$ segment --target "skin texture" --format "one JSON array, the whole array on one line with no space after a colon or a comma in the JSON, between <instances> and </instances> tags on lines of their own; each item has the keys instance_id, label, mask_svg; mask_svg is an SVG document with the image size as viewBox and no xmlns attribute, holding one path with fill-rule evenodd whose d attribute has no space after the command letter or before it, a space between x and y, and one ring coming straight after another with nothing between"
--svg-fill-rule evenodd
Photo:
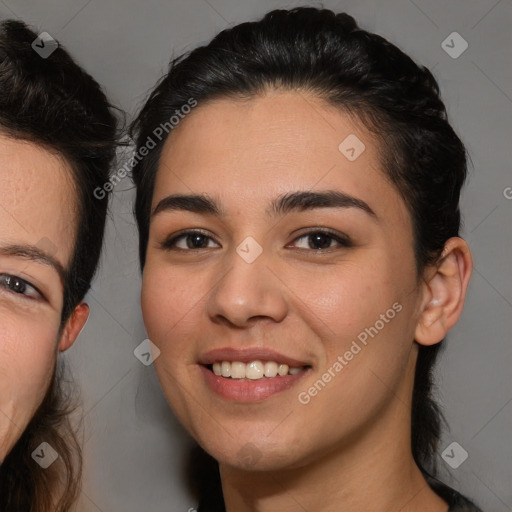
<instances>
[{"instance_id":1,"label":"skin texture","mask_svg":"<svg viewBox=\"0 0 512 512\"><path fill-rule=\"evenodd\" d=\"M61 331L60 327L63 298L63 282L57 269L48 262L13 253L13 246L40 253L64 269L69 265L74 243L76 224L72 201L76 197L68 165L60 158L38 145L10 138L0 133L0 462L4 459L19 438L42 401L51 381L58 352L70 348L88 317L88 308L86 304L79 305ZM17 278L24 280L27 284L20 286L13 285Z\"/></svg>"},{"instance_id":2,"label":"skin texture","mask_svg":"<svg viewBox=\"0 0 512 512\"><path fill-rule=\"evenodd\" d=\"M222 216L167 209L152 216L142 291L142 308L148 335L161 351L154 364L165 394L175 413L200 444L219 461L227 511L305 510L344 511L426 510L444 512L448 506L429 489L413 461L410 449L410 407L418 343L437 344L460 315L471 270L471 258L466 243L458 238L451 239L439 265L416 275L411 218L398 192L379 168L378 144L360 123L314 97L296 92L272 91L248 100L219 99L200 105L178 126L164 146L155 186L153 207L170 194L205 194L222 209ZM220 397L207 385L198 362L207 351L222 348L270 348L312 367L290 388L257 403L241 403ZM343 192L366 202L376 215L354 208L320 208L272 216L266 209L278 196L299 191L323 192L329 190ZM307 391L346 352L364 329L374 325L396 303L402 308L306 405L297 400L300 392ZM328 239L326 249L318 249L306 235L325 228L350 237L350 248ZM183 238L170 248L161 245L186 228L204 231L204 248L190 250ZM338 145L352 133L365 143L365 151L353 162L338 151ZM235 250L249 235L264 249L261 255L249 265Z\"/></svg>"}]
</instances>

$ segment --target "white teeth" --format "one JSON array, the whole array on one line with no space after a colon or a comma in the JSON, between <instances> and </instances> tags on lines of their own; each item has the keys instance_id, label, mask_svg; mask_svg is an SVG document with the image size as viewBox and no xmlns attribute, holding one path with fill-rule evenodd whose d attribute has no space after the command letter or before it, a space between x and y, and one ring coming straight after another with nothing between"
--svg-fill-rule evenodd
<instances>
[{"instance_id":1,"label":"white teeth","mask_svg":"<svg viewBox=\"0 0 512 512\"><path fill-rule=\"evenodd\" d=\"M261 378L264 374L264 366L262 362L260 361L253 361L246 366L245 370L246 374L246 378L253 380L256 380Z\"/></svg>"},{"instance_id":2,"label":"white teeth","mask_svg":"<svg viewBox=\"0 0 512 512\"><path fill-rule=\"evenodd\" d=\"M265 377L271 378L277 376L278 366L276 362L266 362L264 368L264 373Z\"/></svg>"},{"instance_id":3,"label":"white teeth","mask_svg":"<svg viewBox=\"0 0 512 512\"><path fill-rule=\"evenodd\" d=\"M230 377L231 375L231 364L228 362L224 361L221 365L221 375L224 377Z\"/></svg>"},{"instance_id":4,"label":"white teeth","mask_svg":"<svg viewBox=\"0 0 512 512\"><path fill-rule=\"evenodd\" d=\"M280 376L284 376L288 374L289 366L285 364L280 364L278 368L278 373Z\"/></svg>"},{"instance_id":5,"label":"white teeth","mask_svg":"<svg viewBox=\"0 0 512 512\"><path fill-rule=\"evenodd\" d=\"M246 366L244 363L240 362L232 362L231 365L231 377L237 379L242 379L246 377Z\"/></svg>"},{"instance_id":6,"label":"white teeth","mask_svg":"<svg viewBox=\"0 0 512 512\"><path fill-rule=\"evenodd\" d=\"M227 378L258 380L264 378L273 378L278 376L295 375L304 370L304 367L294 367L290 368L287 364L279 364L273 361L262 362L258 359L247 364L237 361L232 362L228 361L217 362L213 363L212 368L214 374L220 376Z\"/></svg>"}]
</instances>

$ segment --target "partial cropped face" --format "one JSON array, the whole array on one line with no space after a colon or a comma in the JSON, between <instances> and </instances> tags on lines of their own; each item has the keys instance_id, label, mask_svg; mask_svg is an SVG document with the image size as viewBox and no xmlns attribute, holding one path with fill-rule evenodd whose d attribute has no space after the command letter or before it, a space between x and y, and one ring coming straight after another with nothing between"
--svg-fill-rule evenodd
<instances>
[{"instance_id":1,"label":"partial cropped face","mask_svg":"<svg viewBox=\"0 0 512 512\"><path fill-rule=\"evenodd\" d=\"M75 196L68 169L61 159L36 145L12 139L0 134L0 462L4 459L19 438L42 401L53 373L58 349L58 337L63 301L63 282L58 270L68 267L74 242L75 218L69 203Z\"/></svg>"},{"instance_id":2,"label":"partial cropped face","mask_svg":"<svg viewBox=\"0 0 512 512\"><path fill-rule=\"evenodd\" d=\"M164 148L156 180L146 264L143 277L142 304L148 335L161 352L154 363L165 394L182 423L218 461L238 467L272 469L300 466L344 446L363 435L372 438L372 428L390 429L394 421L407 426L416 347L413 341L421 299L417 284L411 220L402 199L380 169L377 143L359 123L313 97L290 92L274 92L246 101L221 99L199 106L177 127Z\"/></svg>"}]
</instances>

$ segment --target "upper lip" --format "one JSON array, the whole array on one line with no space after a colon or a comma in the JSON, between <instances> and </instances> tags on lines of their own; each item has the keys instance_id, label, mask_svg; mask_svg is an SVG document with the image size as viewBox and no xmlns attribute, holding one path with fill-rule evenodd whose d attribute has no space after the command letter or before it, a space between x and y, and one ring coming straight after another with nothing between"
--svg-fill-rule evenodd
<instances>
[{"instance_id":1,"label":"upper lip","mask_svg":"<svg viewBox=\"0 0 512 512\"><path fill-rule=\"evenodd\" d=\"M271 349L261 348L248 348L238 349L229 347L212 350L202 355L199 359L199 364L208 365L218 362L227 361L249 363L256 360L267 361L274 361L281 364L286 364L290 367L297 367L308 366L308 363L282 354Z\"/></svg>"}]
</instances>

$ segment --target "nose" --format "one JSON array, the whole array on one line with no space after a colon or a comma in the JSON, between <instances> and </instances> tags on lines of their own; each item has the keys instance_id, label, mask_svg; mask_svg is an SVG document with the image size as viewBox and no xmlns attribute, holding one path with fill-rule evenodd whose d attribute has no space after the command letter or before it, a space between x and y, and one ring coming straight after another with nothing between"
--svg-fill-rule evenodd
<instances>
[{"instance_id":1,"label":"nose","mask_svg":"<svg viewBox=\"0 0 512 512\"><path fill-rule=\"evenodd\" d=\"M280 322L285 318L288 311L288 304L286 298L286 288L269 267L269 262L264 253L255 261L248 263L235 252L231 256L230 267L211 292L207 304L208 314L214 323L224 323L241 328L246 327L258 319L264 319L276 322Z\"/></svg>"}]
</instances>

